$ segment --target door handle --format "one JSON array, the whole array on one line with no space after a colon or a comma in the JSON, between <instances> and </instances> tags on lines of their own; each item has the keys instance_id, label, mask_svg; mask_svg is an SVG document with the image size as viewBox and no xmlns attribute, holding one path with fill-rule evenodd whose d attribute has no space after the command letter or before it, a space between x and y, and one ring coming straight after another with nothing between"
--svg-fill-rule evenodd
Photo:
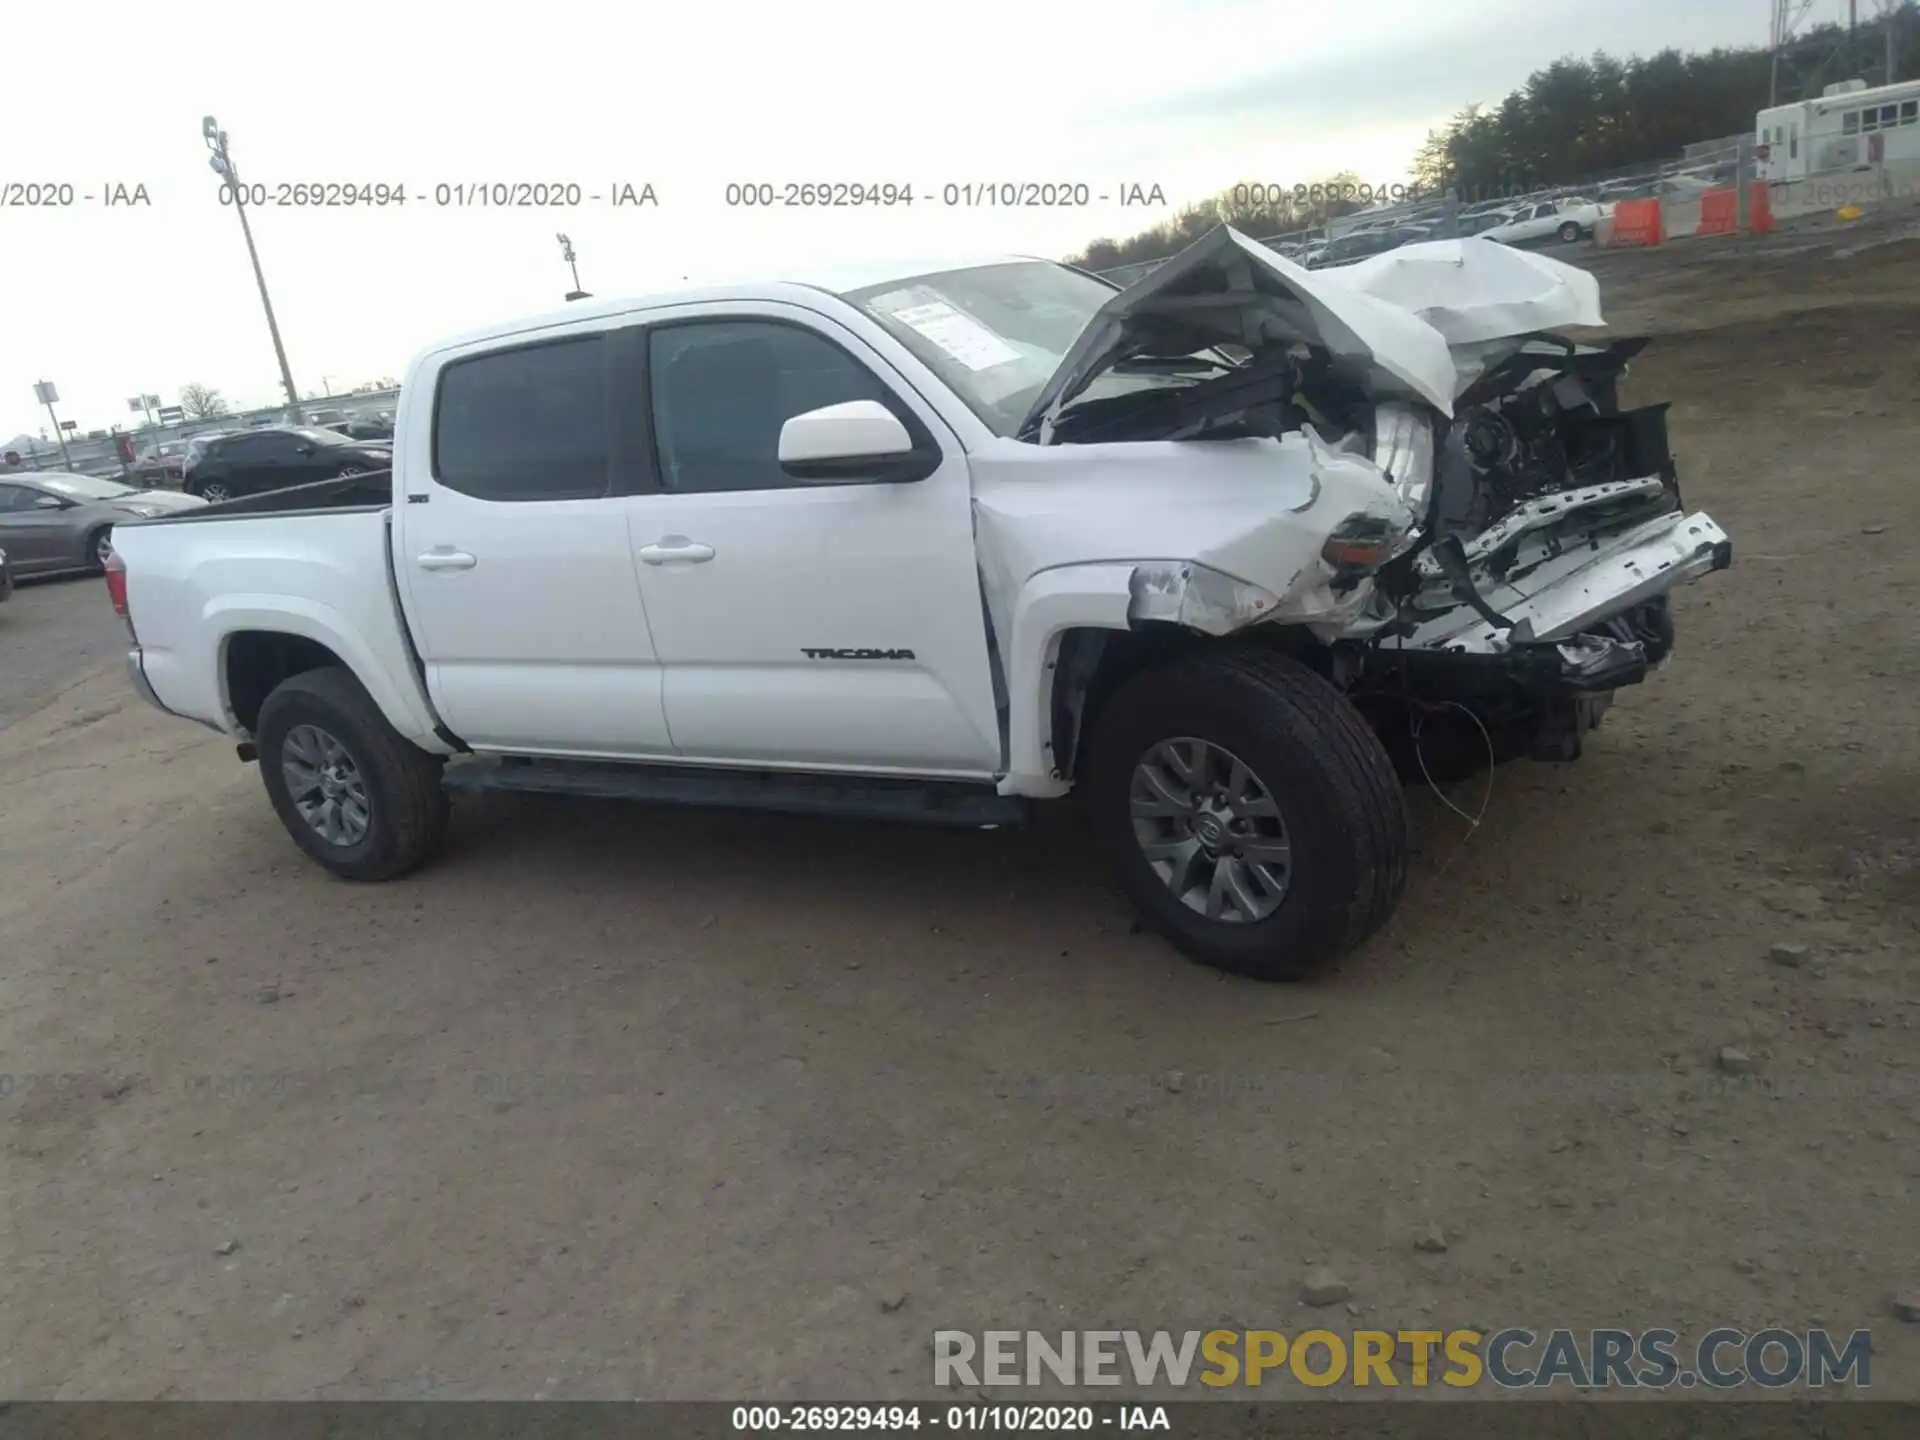
<instances>
[{"instance_id":1,"label":"door handle","mask_svg":"<svg viewBox=\"0 0 1920 1440\"><path fill-rule=\"evenodd\" d=\"M477 563L476 557L469 553L440 547L417 556L417 562L421 568L431 571L466 570L474 567Z\"/></svg>"},{"instance_id":2,"label":"door handle","mask_svg":"<svg viewBox=\"0 0 1920 1440\"><path fill-rule=\"evenodd\" d=\"M710 546L690 541L681 536L666 536L660 542L640 547L637 553L644 562L653 565L661 565L673 562L700 563L713 559L716 551Z\"/></svg>"}]
</instances>

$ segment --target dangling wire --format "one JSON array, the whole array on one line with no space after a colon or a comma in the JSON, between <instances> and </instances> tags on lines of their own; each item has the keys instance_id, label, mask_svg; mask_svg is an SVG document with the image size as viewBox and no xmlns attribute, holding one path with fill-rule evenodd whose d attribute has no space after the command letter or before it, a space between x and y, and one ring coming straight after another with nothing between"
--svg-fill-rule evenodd
<instances>
[{"instance_id":1,"label":"dangling wire","mask_svg":"<svg viewBox=\"0 0 1920 1440\"><path fill-rule=\"evenodd\" d=\"M1487 746L1488 762L1485 786L1477 814L1469 814L1445 795L1430 774L1420 743L1421 729L1417 716L1411 732L1416 758L1431 790L1443 805L1467 822L1469 828L1461 842L1439 867L1437 873L1444 873L1482 822L1490 805L1496 756L1495 748L1485 725L1471 709L1454 701L1445 701L1421 707L1433 709L1456 709L1467 715L1481 734Z\"/></svg>"}]
</instances>

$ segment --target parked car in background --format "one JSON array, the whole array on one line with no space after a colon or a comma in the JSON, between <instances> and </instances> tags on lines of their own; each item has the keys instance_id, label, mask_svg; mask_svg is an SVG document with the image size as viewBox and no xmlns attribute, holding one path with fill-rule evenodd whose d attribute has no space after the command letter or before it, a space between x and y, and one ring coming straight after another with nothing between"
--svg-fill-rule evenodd
<instances>
[{"instance_id":1,"label":"parked car in background","mask_svg":"<svg viewBox=\"0 0 1920 1440\"><path fill-rule=\"evenodd\" d=\"M184 486L185 474L194 467L205 453L206 449L216 440L234 432L226 430L215 430L196 434L188 438L183 458L181 479Z\"/></svg>"},{"instance_id":2,"label":"parked car in background","mask_svg":"<svg viewBox=\"0 0 1920 1440\"><path fill-rule=\"evenodd\" d=\"M103 570L115 524L128 519L150 519L201 506L205 502L173 492L144 490L121 482L72 473L46 471L0 477L0 541L14 575Z\"/></svg>"},{"instance_id":3,"label":"parked car in background","mask_svg":"<svg viewBox=\"0 0 1920 1440\"><path fill-rule=\"evenodd\" d=\"M350 439L359 440L390 441L395 433L391 417L367 416L348 420L333 428Z\"/></svg>"},{"instance_id":4,"label":"parked car in background","mask_svg":"<svg viewBox=\"0 0 1920 1440\"><path fill-rule=\"evenodd\" d=\"M1603 207L1590 200L1578 197L1563 197L1518 207L1509 220L1480 232L1485 238L1507 244L1524 244L1553 240L1570 243L1592 236L1596 225L1605 212Z\"/></svg>"},{"instance_id":5,"label":"parked car in background","mask_svg":"<svg viewBox=\"0 0 1920 1440\"><path fill-rule=\"evenodd\" d=\"M185 476L186 492L216 504L243 495L391 468L391 444L369 440L355 440L316 426L281 426L246 431L221 437L209 445Z\"/></svg>"},{"instance_id":6,"label":"parked car in background","mask_svg":"<svg viewBox=\"0 0 1920 1440\"><path fill-rule=\"evenodd\" d=\"M1515 211L1496 209L1461 215L1457 221L1457 236L1462 237L1481 234L1496 227L1510 223L1515 217Z\"/></svg>"},{"instance_id":7,"label":"parked car in background","mask_svg":"<svg viewBox=\"0 0 1920 1440\"><path fill-rule=\"evenodd\" d=\"M324 407L306 411L306 423L323 428L332 428L345 421L348 417L345 411L338 408L328 408Z\"/></svg>"},{"instance_id":8,"label":"parked car in background","mask_svg":"<svg viewBox=\"0 0 1920 1440\"><path fill-rule=\"evenodd\" d=\"M1351 232L1329 242L1312 260L1303 262L1309 268L1320 268L1345 264L1396 249L1405 244L1429 238L1431 230L1418 226L1402 226L1390 229L1374 229Z\"/></svg>"},{"instance_id":9,"label":"parked car in background","mask_svg":"<svg viewBox=\"0 0 1920 1440\"><path fill-rule=\"evenodd\" d=\"M183 472L187 440L180 438L154 441L137 453L128 468L126 476L129 482L142 488L151 488L177 485Z\"/></svg>"}]
</instances>

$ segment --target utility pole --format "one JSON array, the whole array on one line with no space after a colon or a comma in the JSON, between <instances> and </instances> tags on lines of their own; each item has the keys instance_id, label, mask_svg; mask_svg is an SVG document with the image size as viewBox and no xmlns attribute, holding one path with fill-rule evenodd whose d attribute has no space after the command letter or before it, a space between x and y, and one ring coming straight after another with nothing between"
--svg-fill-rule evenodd
<instances>
[{"instance_id":1,"label":"utility pole","mask_svg":"<svg viewBox=\"0 0 1920 1440\"><path fill-rule=\"evenodd\" d=\"M570 268L574 289L565 296L569 302L590 297L582 288L577 271L576 256L569 237L562 233L556 237L561 246L563 258Z\"/></svg>"},{"instance_id":2,"label":"utility pole","mask_svg":"<svg viewBox=\"0 0 1920 1440\"><path fill-rule=\"evenodd\" d=\"M46 408L53 426L55 437L59 444L66 469L71 471L73 466L64 431L53 408L54 404L58 399L57 387L51 381L39 381L34 386L36 397Z\"/></svg>"},{"instance_id":3,"label":"utility pole","mask_svg":"<svg viewBox=\"0 0 1920 1440\"><path fill-rule=\"evenodd\" d=\"M214 116L203 117L203 137L210 151L209 165L225 183L238 215L268 324L288 402L288 419L296 424L300 421L299 397L290 370L247 217L244 190L231 159L227 132L219 128Z\"/></svg>"}]
</instances>

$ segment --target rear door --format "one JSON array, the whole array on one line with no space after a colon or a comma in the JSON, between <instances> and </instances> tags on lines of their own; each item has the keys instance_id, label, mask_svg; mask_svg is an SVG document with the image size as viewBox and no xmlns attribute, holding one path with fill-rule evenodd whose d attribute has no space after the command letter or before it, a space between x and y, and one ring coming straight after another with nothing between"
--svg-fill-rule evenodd
<instances>
[{"instance_id":1,"label":"rear door","mask_svg":"<svg viewBox=\"0 0 1920 1440\"><path fill-rule=\"evenodd\" d=\"M974 544L969 471L957 438L901 373L849 329L808 308L768 302L675 308L634 334L643 346L656 494L635 499L629 518L643 596L665 675L665 712L677 751L687 758L757 765L983 776L1000 767L1000 744ZM812 409L863 399L881 401L903 421L927 461L922 479L805 483L784 473L776 454L783 421Z\"/></svg>"},{"instance_id":2,"label":"rear door","mask_svg":"<svg viewBox=\"0 0 1920 1440\"><path fill-rule=\"evenodd\" d=\"M614 344L602 333L571 327L526 340L464 347L424 366L417 380L430 415L418 424L410 413L397 436L394 559L408 621L422 656L432 699L452 730L475 749L521 753L634 758L672 754L661 701L661 678L641 601L619 482L640 408L637 378L621 410L611 405Z\"/></svg>"}]
</instances>

